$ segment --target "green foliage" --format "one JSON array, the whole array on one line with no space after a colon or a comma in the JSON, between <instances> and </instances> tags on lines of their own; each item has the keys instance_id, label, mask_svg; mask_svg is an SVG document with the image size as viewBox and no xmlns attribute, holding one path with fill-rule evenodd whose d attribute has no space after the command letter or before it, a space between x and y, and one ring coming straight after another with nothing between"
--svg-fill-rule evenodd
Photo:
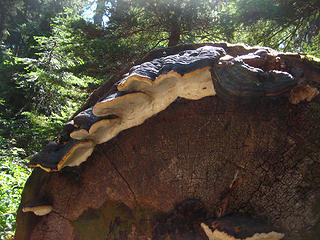
<instances>
[{"instance_id":1,"label":"green foliage","mask_svg":"<svg viewBox=\"0 0 320 240\"><path fill-rule=\"evenodd\" d=\"M15 59L11 50L9 49L4 50L0 45L1 56L0 57L0 86L1 98L8 103L11 107L7 109L2 106L0 108L2 112L6 110L14 112L19 110L23 105L24 100L22 92L14 91L18 86L15 80L15 76L17 72L23 71L24 67L24 64L18 63Z\"/></svg>"},{"instance_id":2,"label":"green foliage","mask_svg":"<svg viewBox=\"0 0 320 240\"><path fill-rule=\"evenodd\" d=\"M25 155L24 149L15 147L14 140L9 141L1 136L0 138L0 144L2 147L0 150L0 240L8 239L13 235L15 227L14 222L15 224L16 211L19 204L23 187L25 182L30 174L30 170L29 170L22 164L21 160L21 156Z\"/></svg>"},{"instance_id":3,"label":"green foliage","mask_svg":"<svg viewBox=\"0 0 320 240\"><path fill-rule=\"evenodd\" d=\"M25 152L29 155L34 153L40 150L43 145L47 143L55 137L61 131L61 127L66 121L70 116L70 112L67 116L63 111L61 115L54 114L49 117L40 114L36 112L24 112L15 119L0 118L0 124L1 128L0 135L4 136L9 139L15 138L16 145L23 148Z\"/></svg>"},{"instance_id":4,"label":"green foliage","mask_svg":"<svg viewBox=\"0 0 320 240\"><path fill-rule=\"evenodd\" d=\"M269 46L276 49L288 51L299 51L320 56L319 45L320 5L319 1L302 0L292 0L288 1L274 0L233 0L231 4L226 6L222 15L222 19L230 21L224 21L224 26L227 26L235 37L232 41L241 41L249 44Z\"/></svg>"},{"instance_id":5,"label":"green foliage","mask_svg":"<svg viewBox=\"0 0 320 240\"><path fill-rule=\"evenodd\" d=\"M95 77L104 76L107 74L114 73L114 69L118 69L122 59L127 60L130 55L130 49L116 39L112 39L108 38L108 33L96 26L83 20L83 18L75 14L71 10L67 10L53 19L52 28L53 35L49 37L37 37L36 39L38 44L37 48L39 51L38 55L41 57L41 62L47 66L47 70L56 70L56 72L71 72L71 73L81 77L84 75Z\"/></svg>"},{"instance_id":6,"label":"green foliage","mask_svg":"<svg viewBox=\"0 0 320 240\"><path fill-rule=\"evenodd\" d=\"M23 159L33 154L58 135L63 125L70 117L74 111L78 108L88 95L104 78L99 79L86 73L85 63L88 59L84 59L81 54L88 56L84 50L87 35L78 29L77 25L81 20L77 14L67 12L59 15L53 20L51 25L52 35L36 37L33 43L31 58L17 56L15 50L5 45L1 45L0 66L0 90L1 94L0 103L0 143L2 147L0 151L0 233L1 239L12 236L15 226L15 216L20 200L21 191L30 171L25 168ZM87 47L88 51L92 51L91 58L93 62L95 52ZM82 22L83 26L87 26L86 22Z\"/></svg>"},{"instance_id":7,"label":"green foliage","mask_svg":"<svg viewBox=\"0 0 320 240\"><path fill-rule=\"evenodd\" d=\"M51 30L50 26L51 22L51 18L55 17L57 13L63 12L65 7L73 8L75 12L80 13L85 2L82 0L58 0L60 1L52 0L19 0L11 1L5 0L5 3L1 5L0 16L0 39L13 50L16 55L27 57L33 57L34 52L31 47L35 44L33 36L47 36L51 34Z\"/></svg>"},{"instance_id":8,"label":"green foliage","mask_svg":"<svg viewBox=\"0 0 320 240\"><path fill-rule=\"evenodd\" d=\"M186 0L182 1L176 0L163 0L159 1L153 0L139 0L135 1L123 0L121 1L107 1L111 7L109 8L108 15L109 21L107 27L113 31L118 38L128 38L133 42L137 41L141 44L152 42L151 46L156 47L161 43L170 46L178 44L181 40L192 41L199 35L207 35L214 26L218 11L226 1L222 0Z\"/></svg>"}]
</instances>

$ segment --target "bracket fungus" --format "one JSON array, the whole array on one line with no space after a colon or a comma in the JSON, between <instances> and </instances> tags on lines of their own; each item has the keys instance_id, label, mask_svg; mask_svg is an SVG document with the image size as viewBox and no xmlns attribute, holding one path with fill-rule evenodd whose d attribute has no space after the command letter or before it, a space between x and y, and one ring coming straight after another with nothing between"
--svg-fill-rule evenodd
<instances>
[{"instance_id":1,"label":"bracket fungus","mask_svg":"<svg viewBox=\"0 0 320 240\"><path fill-rule=\"evenodd\" d=\"M173 102L179 97L195 100L202 98L202 97L215 95L213 84L211 78L210 70L218 60L220 56L225 54L224 49L206 46L194 50L188 50L175 55L164 57L133 67L130 71L117 85L118 92L110 95L94 106L93 110L93 114L100 117L111 115L115 115L119 117L121 122L112 128L102 140L98 141L98 143L109 140L121 131L141 124L147 119L168 107Z\"/></svg>"},{"instance_id":2,"label":"bracket fungus","mask_svg":"<svg viewBox=\"0 0 320 240\"><path fill-rule=\"evenodd\" d=\"M168 107L173 102L179 97L195 100L208 96L213 96L215 93L210 71L218 61L221 56L225 55L225 51L221 48L206 46L193 50L188 50L177 54L164 57L133 67L130 71L117 85L117 91L109 95L101 101L77 115L68 125L68 132L70 131L70 138L62 143L54 142L50 143L44 150L34 156L30 162L30 167L39 167L47 171L58 171L67 166L77 166L87 159L91 154L96 144L100 144L109 140L114 137L120 132L124 130L141 124L147 119Z\"/></svg>"},{"instance_id":3,"label":"bracket fungus","mask_svg":"<svg viewBox=\"0 0 320 240\"><path fill-rule=\"evenodd\" d=\"M206 234L209 240L243 240L241 239L250 240L279 240L283 238L284 234L276 231L270 227L264 224L258 220L242 215L236 216L227 216L210 221L210 220L205 223L201 223L202 228Z\"/></svg>"},{"instance_id":4,"label":"bracket fungus","mask_svg":"<svg viewBox=\"0 0 320 240\"><path fill-rule=\"evenodd\" d=\"M228 61L220 61L218 65L214 70L214 85L216 89L217 95L226 101L249 102L259 98L277 96L289 90L299 82L290 74L286 72L274 70L268 71L266 72L259 68L252 67L244 63L241 59L236 58Z\"/></svg>"},{"instance_id":5,"label":"bracket fungus","mask_svg":"<svg viewBox=\"0 0 320 240\"><path fill-rule=\"evenodd\" d=\"M128 91L139 88L145 86L149 86L158 84L169 76L172 75L179 77L197 72L207 67L211 67L218 61L220 57L225 55L224 49L210 46L204 46L206 47L201 47L195 50L188 50L181 52L178 54L168 56L153 60L153 61L144 63L140 65L133 67L129 72L119 83L117 87L119 91Z\"/></svg>"},{"instance_id":6,"label":"bracket fungus","mask_svg":"<svg viewBox=\"0 0 320 240\"><path fill-rule=\"evenodd\" d=\"M87 159L91 154L93 150L95 145L92 140L81 141L71 140L67 142L62 144L55 141L51 142L40 152L34 155L31 159L29 165L31 167L39 167L48 172L54 171L58 171L67 166L78 166L83 162L87 160Z\"/></svg>"},{"instance_id":7,"label":"bracket fungus","mask_svg":"<svg viewBox=\"0 0 320 240\"><path fill-rule=\"evenodd\" d=\"M268 57L268 52L265 50L259 50L254 53L250 53L246 55L243 55L236 57L236 59L242 61L247 64L253 67L258 68L264 65L264 64L266 60L267 55Z\"/></svg>"},{"instance_id":8,"label":"bracket fungus","mask_svg":"<svg viewBox=\"0 0 320 240\"><path fill-rule=\"evenodd\" d=\"M305 99L309 101L318 94L318 90L307 87L290 90L302 80L298 80L289 73L272 67L264 68L266 59L276 59L276 57L269 54L271 50L267 49L259 49L253 53L235 57L228 55L222 47L205 46L192 50L187 50L176 54L158 58L133 67L116 85L115 91L109 94L99 102L75 116L73 120L66 124L63 141L52 142L42 151L31 159L30 166L39 167L47 171L58 171L67 166L77 166L86 160L93 153L94 146L108 141L124 130L141 124L147 119L165 109L179 97L192 100L196 100L209 96L216 96L226 101L247 103L263 97L274 97L282 94L291 91L290 102L295 103Z\"/></svg>"},{"instance_id":9,"label":"bracket fungus","mask_svg":"<svg viewBox=\"0 0 320 240\"><path fill-rule=\"evenodd\" d=\"M36 215L39 216L43 216L49 214L53 209L52 205L45 203L39 202L35 202L37 203L27 204L22 208L23 213L24 212L32 212Z\"/></svg>"},{"instance_id":10,"label":"bracket fungus","mask_svg":"<svg viewBox=\"0 0 320 240\"><path fill-rule=\"evenodd\" d=\"M131 71L119 83L117 87L119 91L138 91L143 92L152 97L152 102L149 108L149 113L145 117L149 117L163 110L179 97L194 100L199 99L203 97L216 95L211 78L210 70L213 66L225 53L223 49L209 46L205 46L194 50L188 50L175 55L160 58L153 61L142 64L131 69Z\"/></svg>"},{"instance_id":11,"label":"bracket fungus","mask_svg":"<svg viewBox=\"0 0 320 240\"><path fill-rule=\"evenodd\" d=\"M92 107L88 109L85 109L87 110L81 112L76 116L74 117L73 122L74 129L73 130L70 134L70 135L73 139L80 140L88 138L89 134L89 130L91 126L92 125L96 122L100 120L99 118L95 116L92 112Z\"/></svg>"},{"instance_id":12,"label":"bracket fungus","mask_svg":"<svg viewBox=\"0 0 320 240\"><path fill-rule=\"evenodd\" d=\"M79 113L74 119L74 125L73 130L70 134L70 137L76 140L92 140L95 144L99 144L107 141L114 136L113 132L117 132L115 126L120 122L120 118L114 115L110 115L106 117L98 117L92 113L92 107L84 111Z\"/></svg>"}]
</instances>

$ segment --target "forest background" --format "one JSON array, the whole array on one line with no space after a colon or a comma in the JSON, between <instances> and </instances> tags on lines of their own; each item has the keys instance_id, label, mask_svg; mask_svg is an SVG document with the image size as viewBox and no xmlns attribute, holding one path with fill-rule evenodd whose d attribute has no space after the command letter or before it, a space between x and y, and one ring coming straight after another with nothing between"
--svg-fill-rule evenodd
<instances>
[{"instance_id":1,"label":"forest background","mask_svg":"<svg viewBox=\"0 0 320 240\"><path fill-rule=\"evenodd\" d=\"M15 228L15 216L24 184L31 172L25 165L31 155L38 151L61 131L62 126L83 103L92 91L122 69L152 50L184 43L223 41L234 43L242 42L251 45L265 46L284 51L291 51L320 57L320 2L316 0L88 0L1 0L0 7L0 174L0 239L11 239Z\"/></svg>"}]
</instances>

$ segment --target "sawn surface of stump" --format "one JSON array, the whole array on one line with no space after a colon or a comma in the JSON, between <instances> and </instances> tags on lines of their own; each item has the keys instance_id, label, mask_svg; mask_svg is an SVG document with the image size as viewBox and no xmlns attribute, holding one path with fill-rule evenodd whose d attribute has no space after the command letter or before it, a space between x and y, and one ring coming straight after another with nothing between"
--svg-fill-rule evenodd
<instances>
[{"instance_id":1,"label":"sawn surface of stump","mask_svg":"<svg viewBox=\"0 0 320 240\"><path fill-rule=\"evenodd\" d=\"M207 97L198 101L178 100L167 108L141 125L124 131L108 142L97 146L89 159L78 167L64 169L60 172L48 173L38 169L34 170L25 187L22 199L22 205L38 195L47 195L53 203L53 211L48 215L39 218L31 213L18 212L16 239L138 239L207 239L199 227L201 219L218 216L223 209L223 216L232 213L245 213L268 222L286 234L285 239L316 239L319 233L320 195L319 187L320 181L320 106L318 97L311 103L304 103L297 105L290 104L286 98L262 101L247 105L228 104L215 97ZM174 225L180 217L175 215L175 206L187 199L195 199L204 205L203 215L187 226L185 232ZM237 186L231 190L229 186L236 178Z\"/></svg>"}]
</instances>

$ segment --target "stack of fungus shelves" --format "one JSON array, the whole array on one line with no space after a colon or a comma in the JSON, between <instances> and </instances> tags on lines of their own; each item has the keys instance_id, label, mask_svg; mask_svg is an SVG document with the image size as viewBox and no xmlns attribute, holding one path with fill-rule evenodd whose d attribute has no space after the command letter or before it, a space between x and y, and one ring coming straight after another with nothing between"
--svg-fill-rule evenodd
<instances>
[{"instance_id":1,"label":"stack of fungus shelves","mask_svg":"<svg viewBox=\"0 0 320 240\"><path fill-rule=\"evenodd\" d=\"M264 97L276 97L291 90L304 81L287 72L274 69L265 71L261 68L253 67L247 64L256 60L263 66L263 59L267 58L269 52L260 50L255 53L237 57L227 56L223 48L207 46L193 50L189 50L141 64L132 68L117 85L117 91L109 95L93 106L81 112L70 122L65 127L67 136L51 143L41 152L33 157L30 162L30 167L39 167L47 171L58 171L67 166L78 166L91 155L96 144L100 144L108 141L124 130L140 125L147 119L164 110L179 97L191 100L197 100L209 96L217 96L226 101L241 102L252 102ZM294 95L290 95L291 102L295 104L306 99L309 101L320 92L313 87L310 94L305 94L298 102ZM306 84L305 89L312 88Z\"/></svg>"}]
</instances>

